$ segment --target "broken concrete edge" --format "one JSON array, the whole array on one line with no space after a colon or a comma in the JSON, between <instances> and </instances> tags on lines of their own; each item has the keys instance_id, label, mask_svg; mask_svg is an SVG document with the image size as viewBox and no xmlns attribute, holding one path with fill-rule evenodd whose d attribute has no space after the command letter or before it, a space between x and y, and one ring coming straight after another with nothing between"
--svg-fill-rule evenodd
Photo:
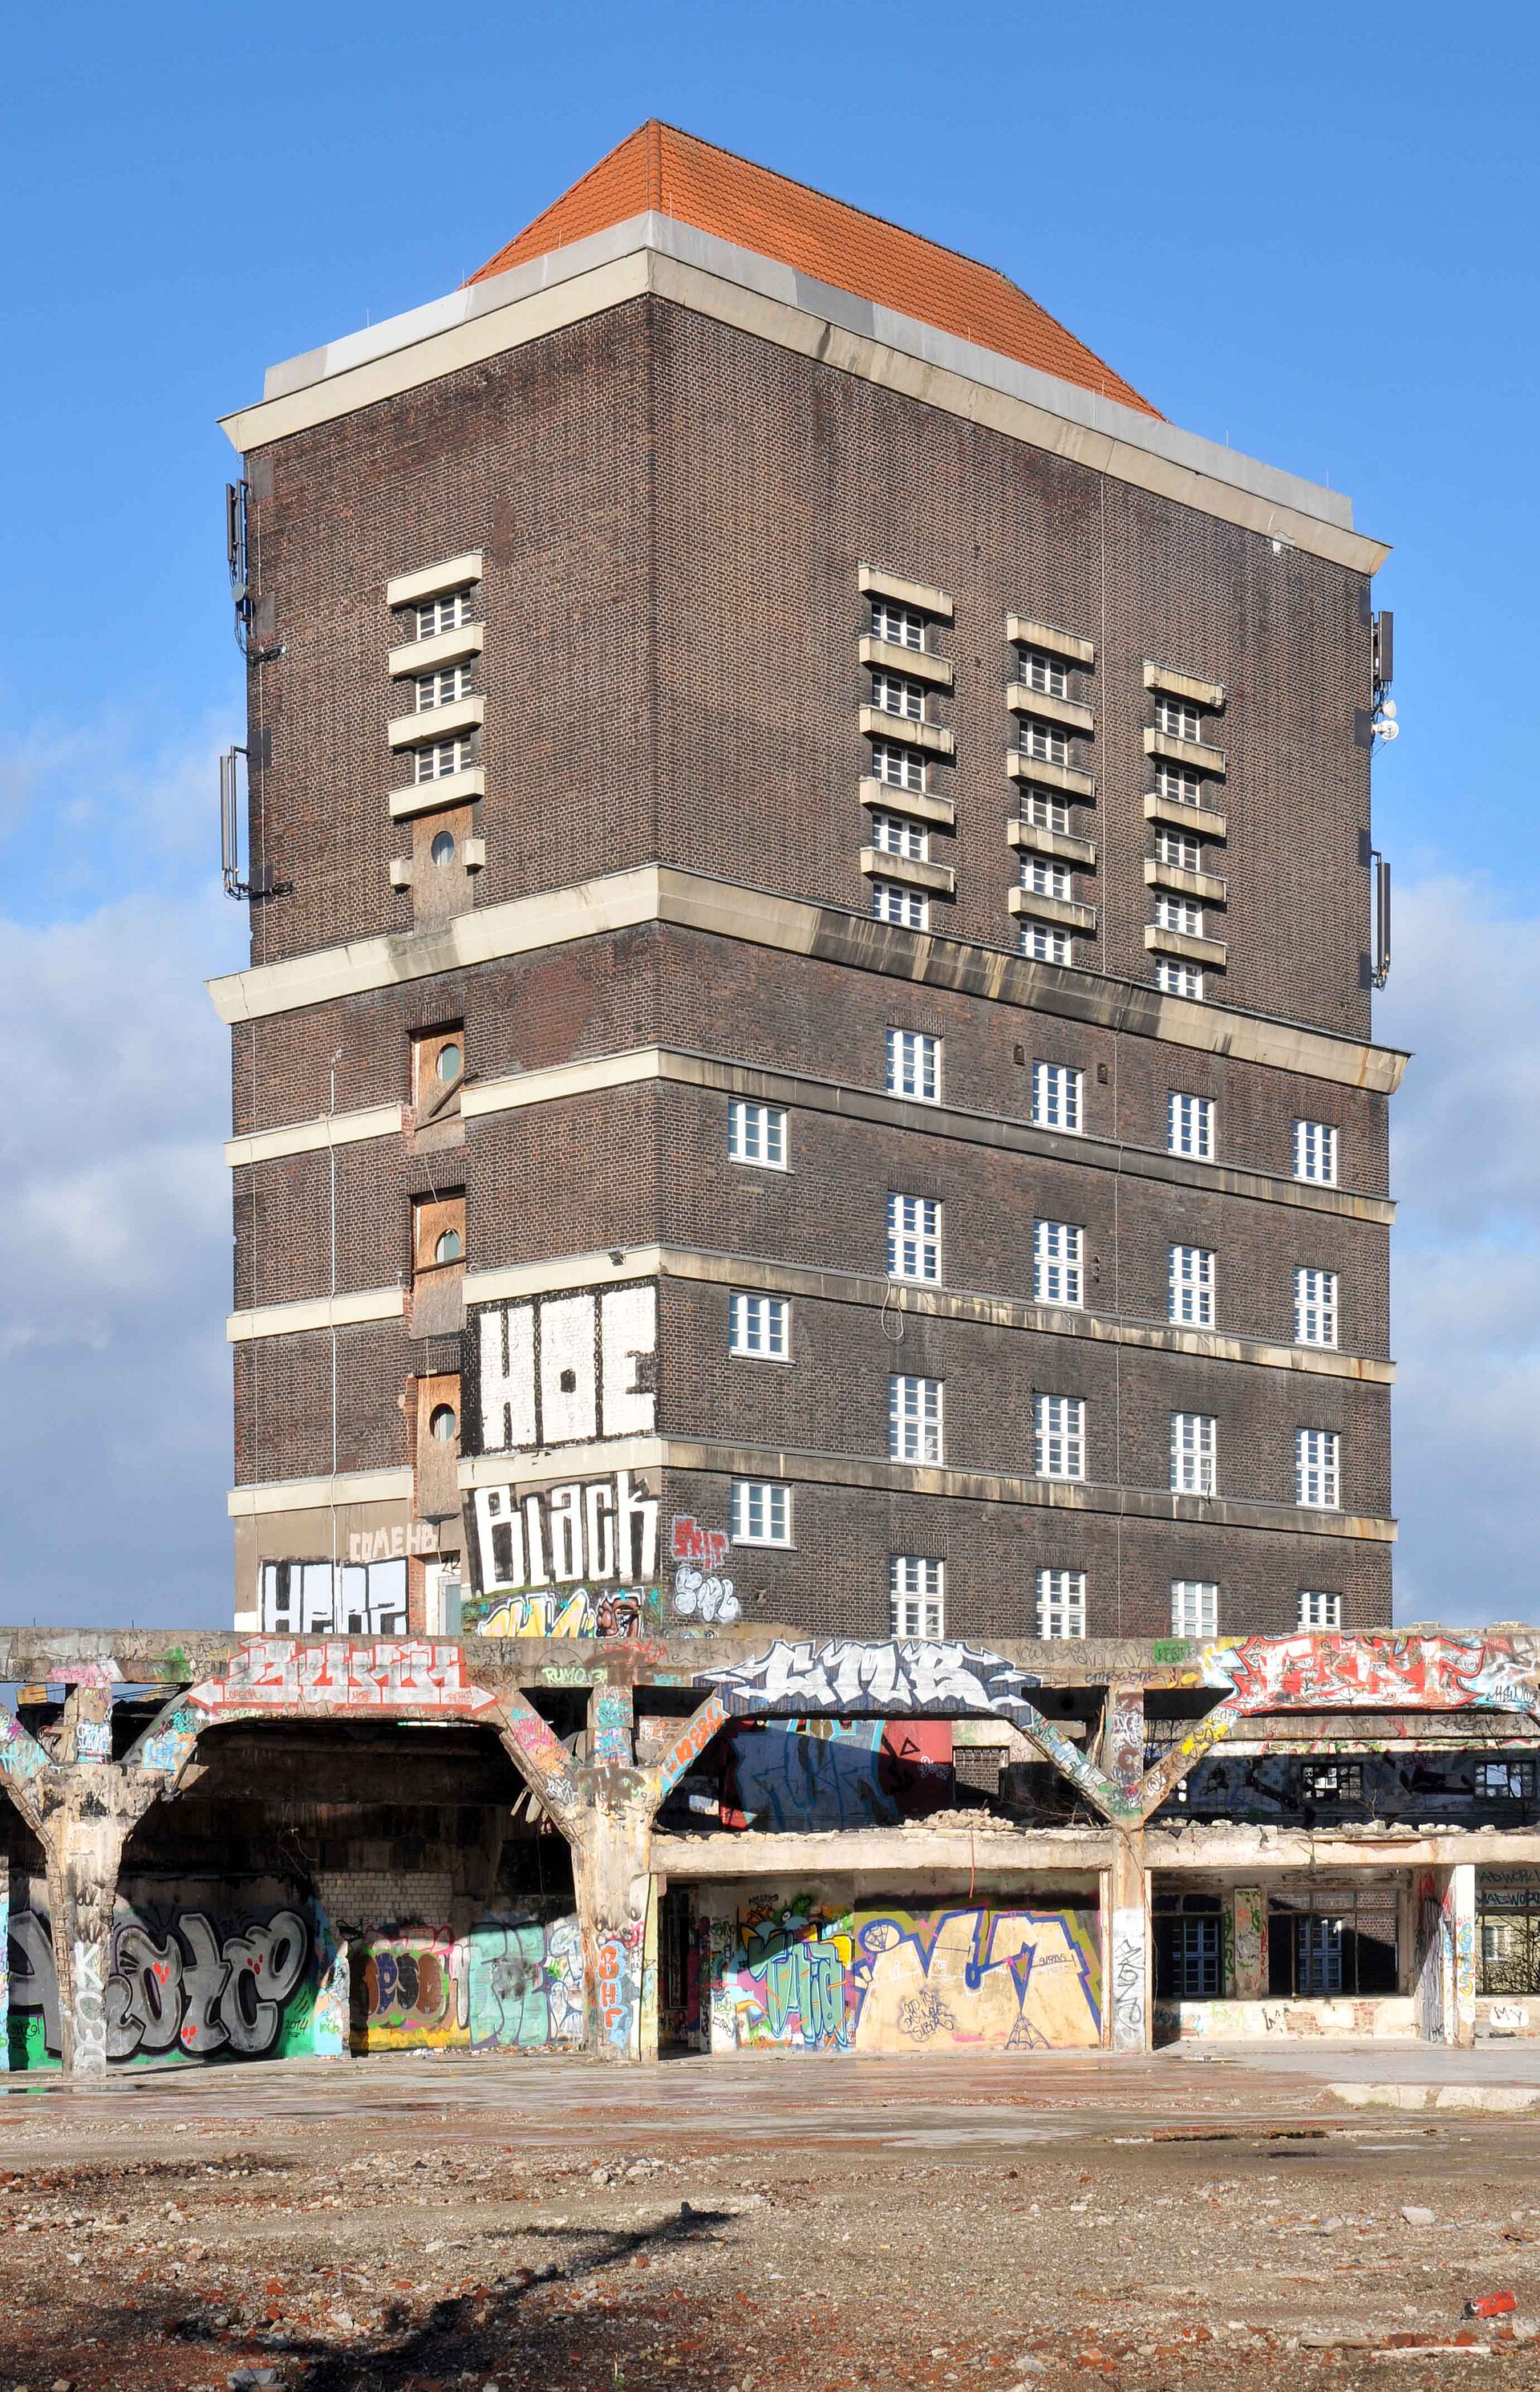
<instances>
[{"instance_id":1,"label":"broken concrete edge","mask_svg":"<svg viewBox=\"0 0 1540 2392\"><path fill-rule=\"evenodd\" d=\"M1324 2087L1325 2095L1352 2108L1385 2108L1406 2112L1458 2112L1507 2115L1540 2111L1540 2086L1505 2085L1331 2082Z\"/></svg>"}]
</instances>

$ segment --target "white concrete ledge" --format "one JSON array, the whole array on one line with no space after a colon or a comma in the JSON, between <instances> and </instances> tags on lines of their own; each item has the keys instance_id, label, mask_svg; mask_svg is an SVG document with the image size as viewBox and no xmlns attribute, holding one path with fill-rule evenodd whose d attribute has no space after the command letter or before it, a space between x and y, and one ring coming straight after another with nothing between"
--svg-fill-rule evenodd
<instances>
[{"instance_id":1,"label":"white concrete ledge","mask_svg":"<svg viewBox=\"0 0 1540 2392\"><path fill-rule=\"evenodd\" d=\"M1008 892L1008 909L1012 916L1035 918L1087 935L1095 935L1097 921L1097 909L1094 904L1056 898L1018 886Z\"/></svg>"},{"instance_id":2,"label":"white concrete ledge","mask_svg":"<svg viewBox=\"0 0 1540 2392\"><path fill-rule=\"evenodd\" d=\"M228 1490L226 1506L230 1518L239 1518L385 1502L410 1501L415 1485L410 1468L396 1468L245 1485Z\"/></svg>"},{"instance_id":3,"label":"white concrete ledge","mask_svg":"<svg viewBox=\"0 0 1540 2392\"><path fill-rule=\"evenodd\" d=\"M862 807L874 812L889 812L950 828L955 824L955 805L952 800L928 792L901 789L871 776L865 776L860 781L860 800Z\"/></svg>"},{"instance_id":4,"label":"white concrete ledge","mask_svg":"<svg viewBox=\"0 0 1540 2392\"><path fill-rule=\"evenodd\" d=\"M402 1317L406 1308L407 1289L398 1286L255 1307L229 1315L226 1324L227 1343L244 1342L252 1339L304 1332Z\"/></svg>"},{"instance_id":5,"label":"white concrete ledge","mask_svg":"<svg viewBox=\"0 0 1540 2392\"><path fill-rule=\"evenodd\" d=\"M485 626L481 622L471 622L420 641L409 641L390 649L386 661L390 675L396 679L424 673L480 653L484 646Z\"/></svg>"},{"instance_id":6,"label":"white concrete ledge","mask_svg":"<svg viewBox=\"0 0 1540 2392\"><path fill-rule=\"evenodd\" d=\"M1094 730L1094 712L1090 706L1041 692L1025 683L1012 681L1006 691L1006 706L1012 712L1034 717L1083 734L1092 734Z\"/></svg>"},{"instance_id":7,"label":"white concrete ledge","mask_svg":"<svg viewBox=\"0 0 1540 2392\"><path fill-rule=\"evenodd\" d=\"M925 859L914 858L873 846L863 846L859 852L860 869L866 877L889 880L951 898L955 892L955 873L951 867Z\"/></svg>"},{"instance_id":8,"label":"white concrete ledge","mask_svg":"<svg viewBox=\"0 0 1540 2392\"><path fill-rule=\"evenodd\" d=\"M224 1147L227 1164L236 1167L294 1154L401 1134L406 1121L406 1108L399 1102L319 1117L229 1138Z\"/></svg>"},{"instance_id":9,"label":"white concrete ledge","mask_svg":"<svg viewBox=\"0 0 1540 2392\"><path fill-rule=\"evenodd\" d=\"M858 569L859 589L863 592L886 597L950 621L954 612L951 598L940 589L862 563Z\"/></svg>"},{"instance_id":10,"label":"white concrete ledge","mask_svg":"<svg viewBox=\"0 0 1540 2392\"><path fill-rule=\"evenodd\" d=\"M410 784L389 793L388 812L393 821L473 801L485 797L485 768L478 765L431 780Z\"/></svg>"},{"instance_id":11,"label":"white concrete ledge","mask_svg":"<svg viewBox=\"0 0 1540 2392\"><path fill-rule=\"evenodd\" d=\"M431 598L479 581L483 575L483 552L478 549L388 579L386 587L386 604L392 609Z\"/></svg>"},{"instance_id":12,"label":"white concrete ledge","mask_svg":"<svg viewBox=\"0 0 1540 2392\"><path fill-rule=\"evenodd\" d=\"M862 704L860 708L860 729L863 736L890 738L950 759L955 753L955 735L951 730L929 722L890 713L873 706Z\"/></svg>"},{"instance_id":13,"label":"white concrete ledge","mask_svg":"<svg viewBox=\"0 0 1540 2392\"><path fill-rule=\"evenodd\" d=\"M1095 643L1091 639L1036 619L1011 613L1005 618L1005 633L1008 642L1040 648L1087 668L1094 667Z\"/></svg>"},{"instance_id":14,"label":"white concrete ledge","mask_svg":"<svg viewBox=\"0 0 1540 2392\"><path fill-rule=\"evenodd\" d=\"M869 635L862 635L858 644L858 659L863 666L904 672L948 690L953 686L954 670L951 660L926 651L909 648Z\"/></svg>"},{"instance_id":15,"label":"white concrete ledge","mask_svg":"<svg viewBox=\"0 0 1540 2392\"><path fill-rule=\"evenodd\" d=\"M485 721L485 697L478 694L434 707L414 710L387 722L387 740L393 750L425 746L482 726Z\"/></svg>"},{"instance_id":16,"label":"white concrete ledge","mask_svg":"<svg viewBox=\"0 0 1540 2392\"><path fill-rule=\"evenodd\" d=\"M1226 703L1226 695L1223 685L1205 681L1192 674L1145 659L1143 677L1145 688L1182 697L1206 709L1223 710Z\"/></svg>"}]
</instances>

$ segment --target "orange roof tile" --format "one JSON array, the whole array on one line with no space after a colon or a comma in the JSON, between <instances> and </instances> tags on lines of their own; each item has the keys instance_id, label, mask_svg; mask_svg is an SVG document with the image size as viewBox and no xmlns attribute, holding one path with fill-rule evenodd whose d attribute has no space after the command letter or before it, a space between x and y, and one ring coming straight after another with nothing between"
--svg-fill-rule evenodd
<instances>
[{"instance_id":1,"label":"orange roof tile","mask_svg":"<svg viewBox=\"0 0 1540 2392\"><path fill-rule=\"evenodd\" d=\"M1000 272L654 119L630 135L469 280L477 282L651 209L871 301L1158 418L1158 411L1047 312Z\"/></svg>"}]
</instances>

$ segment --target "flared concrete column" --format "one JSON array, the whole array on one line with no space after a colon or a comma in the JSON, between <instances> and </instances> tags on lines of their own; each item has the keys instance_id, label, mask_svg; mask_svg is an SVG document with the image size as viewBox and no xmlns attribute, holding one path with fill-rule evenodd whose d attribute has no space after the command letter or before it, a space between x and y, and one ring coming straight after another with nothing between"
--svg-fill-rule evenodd
<instances>
[{"instance_id":1,"label":"flared concrete column","mask_svg":"<svg viewBox=\"0 0 1540 2392\"><path fill-rule=\"evenodd\" d=\"M1474 2044L1476 2018L1475 1916L1476 1906L1475 1866L1470 1863L1459 1863L1443 1869L1423 1872L1417 1882L1416 1904L1417 1921L1417 2000L1419 2033L1426 2041L1465 2048Z\"/></svg>"},{"instance_id":2,"label":"flared concrete column","mask_svg":"<svg viewBox=\"0 0 1540 2392\"><path fill-rule=\"evenodd\" d=\"M51 1930L58 1983L63 2070L80 2079L105 2078L108 2063L107 1984L111 1964L111 1936L122 1849L132 1822L106 1801L76 1803L72 1788L70 1798L47 1823L44 1838Z\"/></svg>"},{"instance_id":3,"label":"flared concrete column","mask_svg":"<svg viewBox=\"0 0 1540 2392\"><path fill-rule=\"evenodd\" d=\"M1148 1878L1145 1865L1143 1831L1119 1828L1112 1830L1110 1863L1101 1875L1105 2043L1116 2052L1145 2052L1152 2047L1151 1963Z\"/></svg>"},{"instance_id":4,"label":"flared concrete column","mask_svg":"<svg viewBox=\"0 0 1540 2392\"><path fill-rule=\"evenodd\" d=\"M599 2057L623 2061L641 2058L645 1935L651 1879L651 1848L655 1804L645 1801L597 1803L584 1814L574 1853L574 1877L585 1965L585 2044Z\"/></svg>"}]
</instances>

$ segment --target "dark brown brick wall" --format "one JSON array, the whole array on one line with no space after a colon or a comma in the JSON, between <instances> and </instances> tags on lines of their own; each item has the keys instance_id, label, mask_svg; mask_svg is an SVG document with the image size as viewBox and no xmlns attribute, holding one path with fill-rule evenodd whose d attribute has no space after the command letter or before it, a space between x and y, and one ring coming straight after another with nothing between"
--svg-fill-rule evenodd
<instances>
[{"instance_id":1,"label":"dark brown brick wall","mask_svg":"<svg viewBox=\"0 0 1540 2392\"><path fill-rule=\"evenodd\" d=\"M322 1331L241 1342L233 1349L236 1427L236 1482L245 1484L324 1475L331 1470L330 1332ZM408 1331L403 1320L346 1325L338 1330L338 1468L342 1473L403 1466L410 1460L408 1424L401 1401L409 1366Z\"/></svg>"}]
</instances>

